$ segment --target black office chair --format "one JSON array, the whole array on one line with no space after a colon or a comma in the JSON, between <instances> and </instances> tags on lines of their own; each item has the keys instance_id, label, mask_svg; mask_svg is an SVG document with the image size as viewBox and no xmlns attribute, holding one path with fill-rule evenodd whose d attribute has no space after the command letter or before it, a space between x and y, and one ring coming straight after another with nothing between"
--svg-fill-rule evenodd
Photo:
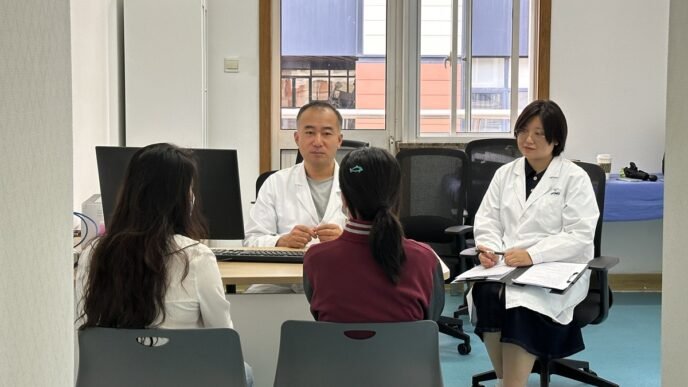
<instances>
[{"instance_id":1,"label":"black office chair","mask_svg":"<svg viewBox=\"0 0 688 387\"><path fill-rule=\"evenodd\" d=\"M469 161L466 212L467 212L466 223L472 225L476 213L495 173L498 168L522 156L520 151L514 138L501 138L497 139L481 139L472 141L467 144L465 151Z\"/></svg>"},{"instance_id":2,"label":"black office chair","mask_svg":"<svg viewBox=\"0 0 688 387\"><path fill-rule=\"evenodd\" d=\"M457 246L463 246L463 248L471 248L475 246L472 237L472 230L474 219L484 196L495 173L499 167L522 156L514 138L500 138L498 139L480 139L469 142L465 150L468 161L468 166L466 176L466 209L463 225L451 227L446 230L448 234L453 235L458 239ZM472 249L460 255L460 273L473 266ZM464 294L464 303L460 305L454 315L455 317L468 314L468 308L465 296L467 290Z\"/></svg>"},{"instance_id":3,"label":"black office chair","mask_svg":"<svg viewBox=\"0 0 688 387\"><path fill-rule=\"evenodd\" d=\"M466 192L466 208L464 225L447 229L448 233L464 239L467 247L473 247L472 232L473 221L479 207L493 177L498 168L522 156L514 138L501 139L481 139L472 141L467 144L465 151L468 160Z\"/></svg>"},{"instance_id":4,"label":"black office chair","mask_svg":"<svg viewBox=\"0 0 688 387\"><path fill-rule=\"evenodd\" d=\"M355 140L351 140L343 139L341 146L337 151L335 158L338 163L340 163L344 156L354 149L368 147L371 145L367 142L359 141ZM303 161L303 157L297 149L296 163L299 163Z\"/></svg>"},{"instance_id":5,"label":"black office chair","mask_svg":"<svg viewBox=\"0 0 688 387\"><path fill-rule=\"evenodd\" d=\"M601 239L603 220L604 201L606 180L604 171L596 164L575 162L589 174L595 192L597 203L600 213L595 232L594 241L594 259L590 262L589 266L592 271L590 281L590 285L587 297L574 309L573 321L581 328L589 324L599 324L607 318L609 310L612 304L612 292L608 284L608 270L619 262L619 258L601 256ZM558 375L591 385L603 387L617 387L619 385L600 377L590 369L588 362L569 359L556 359L538 358L531 372L540 374L540 386L548 387L551 375ZM472 387L481 386L479 382L496 379L496 374L493 370L485 373L474 375L472 379Z\"/></svg>"},{"instance_id":6,"label":"black office chair","mask_svg":"<svg viewBox=\"0 0 688 387\"><path fill-rule=\"evenodd\" d=\"M465 246L456 246L458 239L445 233L446 228L462 224L465 195L465 175L467 162L465 153L457 149L420 148L418 149L402 149L396 156L400 164L402 175L400 213L400 218L406 237L429 244L450 268L450 278L454 278L458 272L459 258L457 252L462 250ZM470 337L462 330L462 320L457 318L441 317L437 324L441 332L463 340L458 346L459 353L463 355L470 353Z\"/></svg>"},{"instance_id":7,"label":"black office chair","mask_svg":"<svg viewBox=\"0 0 688 387\"><path fill-rule=\"evenodd\" d=\"M255 187L255 194L257 199L257 197L260 189L264 183L267 179L269 177L276 172L278 171L276 170L270 170L260 174L256 180Z\"/></svg>"}]
</instances>

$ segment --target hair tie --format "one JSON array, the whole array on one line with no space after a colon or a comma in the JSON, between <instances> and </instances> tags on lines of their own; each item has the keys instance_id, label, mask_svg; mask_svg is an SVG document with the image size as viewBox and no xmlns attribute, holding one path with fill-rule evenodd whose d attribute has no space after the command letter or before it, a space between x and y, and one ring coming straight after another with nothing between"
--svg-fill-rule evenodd
<instances>
[{"instance_id":1,"label":"hair tie","mask_svg":"<svg viewBox=\"0 0 688 387\"><path fill-rule=\"evenodd\" d=\"M357 165L349 169L349 172L352 173L359 173L363 172L363 167L359 166L361 165Z\"/></svg>"}]
</instances>

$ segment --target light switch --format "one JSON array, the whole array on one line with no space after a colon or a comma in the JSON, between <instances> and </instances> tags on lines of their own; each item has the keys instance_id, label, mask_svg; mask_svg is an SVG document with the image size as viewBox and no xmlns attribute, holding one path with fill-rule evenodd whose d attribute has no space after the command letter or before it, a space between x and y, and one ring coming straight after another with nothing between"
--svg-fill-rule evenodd
<instances>
[{"instance_id":1,"label":"light switch","mask_svg":"<svg viewBox=\"0 0 688 387\"><path fill-rule=\"evenodd\" d=\"M237 57L227 57L229 58L224 58L224 72L229 73L238 73L239 71L239 58Z\"/></svg>"}]
</instances>

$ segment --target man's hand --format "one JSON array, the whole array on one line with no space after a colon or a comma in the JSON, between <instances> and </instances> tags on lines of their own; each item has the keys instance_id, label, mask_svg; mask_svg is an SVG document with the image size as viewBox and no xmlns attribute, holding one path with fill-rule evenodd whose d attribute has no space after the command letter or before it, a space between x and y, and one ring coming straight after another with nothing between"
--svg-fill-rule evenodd
<instances>
[{"instance_id":1,"label":"man's hand","mask_svg":"<svg viewBox=\"0 0 688 387\"><path fill-rule=\"evenodd\" d=\"M523 249L510 249L505 251L504 260L505 258L505 263L509 266L518 267L525 266L529 266L533 264L532 260L527 250Z\"/></svg>"},{"instance_id":2,"label":"man's hand","mask_svg":"<svg viewBox=\"0 0 688 387\"><path fill-rule=\"evenodd\" d=\"M493 267L499 261L499 257L492 252L492 250L484 246L478 245L477 249L482 252L479 254L479 258L480 262L483 267L488 268Z\"/></svg>"},{"instance_id":3,"label":"man's hand","mask_svg":"<svg viewBox=\"0 0 688 387\"><path fill-rule=\"evenodd\" d=\"M315 231L311 228L303 225L296 225L289 233L281 236L276 243L276 247L303 248L313 239L316 235Z\"/></svg>"},{"instance_id":4,"label":"man's hand","mask_svg":"<svg viewBox=\"0 0 688 387\"><path fill-rule=\"evenodd\" d=\"M333 240L338 238L342 234L342 230L340 226L336 224L324 224L317 226L314 230L316 234L320 241L320 242L324 242Z\"/></svg>"}]
</instances>

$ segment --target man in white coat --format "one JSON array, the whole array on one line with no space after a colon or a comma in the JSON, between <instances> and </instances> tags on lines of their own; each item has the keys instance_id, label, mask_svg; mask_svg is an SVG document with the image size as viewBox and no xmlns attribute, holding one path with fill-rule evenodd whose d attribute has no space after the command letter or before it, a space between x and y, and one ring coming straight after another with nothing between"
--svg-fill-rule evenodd
<instances>
[{"instance_id":1,"label":"man in white coat","mask_svg":"<svg viewBox=\"0 0 688 387\"><path fill-rule=\"evenodd\" d=\"M339 167L335 160L335 154L341 145L343 137L341 132L342 120L341 114L332 106L326 102L316 101L303 106L297 115L297 130L294 135L294 139L303 158L303 162L277 172L270 176L262 185L246 226L244 246L263 247L280 247L303 248L313 243L329 241L338 238L346 221L342 208L339 184L337 179ZM298 286L293 286L294 290L300 290ZM258 291L254 286L252 291Z\"/></svg>"}]
</instances>

